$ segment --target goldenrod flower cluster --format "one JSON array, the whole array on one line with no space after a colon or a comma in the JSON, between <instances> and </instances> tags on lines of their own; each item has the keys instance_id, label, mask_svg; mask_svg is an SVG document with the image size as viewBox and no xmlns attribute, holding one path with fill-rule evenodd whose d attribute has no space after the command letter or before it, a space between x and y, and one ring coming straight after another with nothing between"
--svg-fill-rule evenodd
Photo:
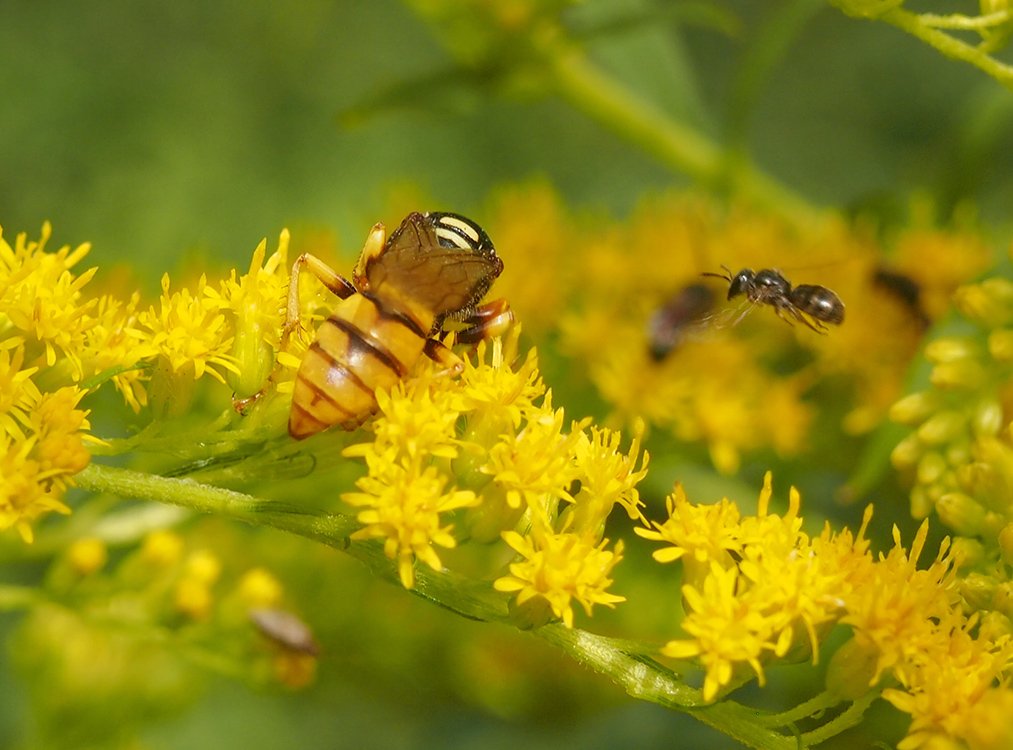
<instances>
[{"instance_id":1,"label":"goldenrod flower cluster","mask_svg":"<svg viewBox=\"0 0 1013 750\"><path fill-rule=\"evenodd\" d=\"M285 330L289 272L287 231L271 256L262 242L245 273L179 285L164 275L156 304L144 307L139 296L91 295L96 270L78 271L89 246L47 251L48 225L39 241L0 242L0 526L50 541L38 519L51 511L69 512L69 485L167 502L297 532L372 560L401 584L478 619L499 619L562 639L584 636L575 626L597 606L636 608L636 597L622 586L631 540L618 538L631 521L638 536L663 545L652 554L657 563L679 563L681 582L668 595L684 609L660 645L600 649L586 659L635 654L646 671L658 655L702 674L693 707L703 710L754 678L762 686L779 663L829 661L820 709L884 698L912 718L906 749L951 741L989 749L1010 741L1007 725L992 720L1010 701L1013 446L1009 431L1013 287L1001 277L962 287L956 297L964 332L931 341L925 351L934 368L926 389L898 401L906 369L930 322L944 316L943 299L987 262L985 247L972 231L914 228L897 237L890 261L863 231L836 219L802 229L754 211L681 197L657 198L624 222L568 215L548 187L503 192L493 204L491 230L508 271L496 282L539 347L522 340L520 329L461 353L464 370L455 376L425 357L393 388L376 392L377 412L356 432L331 431L296 444L283 431L293 373L329 300L314 281L299 291L301 328ZM237 580L218 554L162 529L133 549L111 553L102 533L74 543L55 566L44 599L31 602L30 656L61 639L71 644L66 661L39 670L49 679L70 681L91 652L148 653L141 631L171 642L182 632L193 659L228 673L252 650L270 657L274 679L296 686L312 678L317 649L309 629L284 608L281 583L261 568ZM914 430L893 452L894 463L916 479L911 502L918 518L934 513L959 536L919 567L929 523L906 546L896 529L892 549L876 557L867 538L871 508L857 531L826 526L816 535L804 529L799 492L791 488L785 513L774 513L769 472L752 516L733 500L694 506L676 485L658 522L641 496L649 455L641 444L661 434L681 452L697 446L719 472L735 472L746 458L787 458L805 450L838 450L839 444L813 447L820 433L856 436L876 428L892 402L891 415ZM847 323L826 335L784 324L770 311L726 304L727 281L713 280L715 304L705 318L687 323L672 350L659 357L651 348L651 316L707 270L774 267L774 257L793 280L825 283L847 301ZM572 359L564 382L604 400L607 419L573 418L572 393L546 388L537 354L557 342ZM93 437L82 399L111 383L121 396L123 413L143 424L134 435ZM337 480L313 491L317 507L297 507L273 468L300 457ZM644 695L691 688L660 669L626 689ZM142 470L108 467L92 457L136 450L155 456ZM176 666L158 654L142 658L173 692ZM237 637L237 647L212 659L206 646L222 636ZM453 597L453 586L462 585L486 608L477 613ZM128 630L126 642L93 632L95 622ZM132 684L130 675L112 670L107 693ZM816 280L787 269L793 262L821 269ZM831 629L849 635L844 646L832 646Z\"/></svg>"},{"instance_id":2,"label":"goldenrod flower cluster","mask_svg":"<svg viewBox=\"0 0 1013 750\"><path fill-rule=\"evenodd\" d=\"M679 486L667 501L668 518L636 531L641 536L667 545L653 553L659 563L681 561L682 571L681 593L687 610L680 627L687 637L668 641L661 653L679 660L693 659L704 669L703 698L711 701L755 676L764 685L765 665L809 657L815 665L820 660L820 647L834 624L849 627L851 638L833 654L826 678L830 700L854 700L871 691L883 690L883 697L912 717L911 731L901 747L914 748L940 741L967 742L970 747L1001 748L1013 741L1013 727L995 711L1011 704L1013 694L1006 685L1013 667L1013 636L1008 627L985 626L977 613L968 615L961 604L954 552L946 540L927 568L917 568L929 529L924 521L907 550L895 526L893 549L875 558L864 535L873 515L870 505L858 532L834 531L827 523L819 537L803 532L799 493L791 487L787 511L781 515L771 512L772 482L767 472L755 515L743 515L737 505L726 499L714 505L692 505Z\"/></svg>"},{"instance_id":3,"label":"goldenrod flower cluster","mask_svg":"<svg viewBox=\"0 0 1013 750\"><path fill-rule=\"evenodd\" d=\"M897 397L928 322L942 316L956 287L983 270L989 261L988 247L970 226L941 230L917 224L897 235L889 255L867 231L832 217L803 226L737 205L723 211L705 200L677 194L647 200L627 221L568 214L551 188L538 184L522 190L505 190L492 201L490 230L499 239L507 269L498 285L536 340L550 336L582 366L576 370L611 407L614 422L631 425L641 420L689 445L705 445L715 468L733 474L745 457L788 458L812 451L813 433L828 429L859 435L876 429ZM833 289L846 303L846 323L823 337L800 325L788 327L767 308L749 309L748 302L725 302L729 283L700 276L706 272L721 272L723 266L731 270L777 268L793 283L817 283ZM652 354L652 318L684 290L701 284L710 289L714 303L700 318L682 321L673 336L676 343L662 358ZM511 274L511 268L537 269L537 273Z\"/></svg>"},{"instance_id":4,"label":"goldenrod flower cluster","mask_svg":"<svg viewBox=\"0 0 1013 750\"><path fill-rule=\"evenodd\" d=\"M481 345L458 379L434 375L434 365L428 362L413 378L399 383L391 393L378 393L379 412L371 428L375 440L347 448L344 454L364 458L369 473L357 481L360 492L344 493L343 501L359 509L357 517L364 527L352 535L353 539L381 538L386 555L397 562L400 580L407 589L414 585L416 560L439 572L443 566L438 548L454 548L460 538L479 545L504 540L519 557L495 583L496 590L515 593L518 607L537 599L568 626L573 624L573 604L579 604L590 614L593 604L611 605L624 599L608 592L611 570L621 558L622 542L609 549L603 534L606 519L617 503L632 517L639 517L640 500L635 486L646 473L646 454L636 469L639 447L636 440L627 453L620 450L620 435L579 422L567 423L561 409L555 409L538 373L534 349L515 367L517 331L504 346L503 340Z\"/></svg>"}]
</instances>

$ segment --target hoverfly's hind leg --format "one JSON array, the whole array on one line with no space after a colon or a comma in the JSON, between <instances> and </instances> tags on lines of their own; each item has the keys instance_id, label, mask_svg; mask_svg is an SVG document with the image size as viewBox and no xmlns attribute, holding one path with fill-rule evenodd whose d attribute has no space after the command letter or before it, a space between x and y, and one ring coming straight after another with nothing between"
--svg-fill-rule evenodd
<instances>
[{"instance_id":1,"label":"hoverfly's hind leg","mask_svg":"<svg viewBox=\"0 0 1013 750\"><path fill-rule=\"evenodd\" d=\"M503 335L514 322L514 316L506 299L498 299L477 307L469 316L461 320L467 327L457 332L455 338L456 343L469 344L476 344L483 340Z\"/></svg>"},{"instance_id":2,"label":"hoverfly's hind leg","mask_svg":"<svg viewBox=\"0 0 1013 750\"><path fill-rule=\"evenodd\" d=\"M353 284L338 274L320 259L305 252L297 258L293 265L290 277L286 313L279 345L279 351L285 351L293 331L297 330L299 325L299 279L303 270L309 270L326 288L343 300L358 291ZM253 405L262 398L273 385L277 368L275 368L262 388L252 395L242 398L233 397L233 407L239 414L246 414ZM373 236L371 234L367 247Z\"/></svg>"},{"instance_id":3,"label":"hoverfly's hind leg","mask_svg":"<svg viewBox=\"0 0 1013 750\"><path fill-rule=\"evenodd\" d=\"M425 355L443 368L436 373L437 377L449 374L457 375L464 371L464 361L458 356L447 346L436 338L428 338L425 343L424 350Z\"/></svg>"}]
</instances>

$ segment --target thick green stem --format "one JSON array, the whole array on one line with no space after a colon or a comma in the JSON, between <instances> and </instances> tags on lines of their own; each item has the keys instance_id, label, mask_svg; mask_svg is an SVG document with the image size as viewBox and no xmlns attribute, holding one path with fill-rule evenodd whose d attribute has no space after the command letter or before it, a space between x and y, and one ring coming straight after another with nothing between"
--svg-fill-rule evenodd
<instances>
[{"instance_id":1,"label":"thick green stem","mask_svg":"<svg viewBox=\"0 0 1013 750\"><path fill-rule=\"evenodd\" d=\"M817 216L817 210L800 196L760 171L744 156L730 162L724 150L713 141L687 125L677 122L637 96L592 64L580 49L563 47L548 56L555 85L560 94L572 104L625 139L640 146L667 166L713 189L724 189L799 220L809 220Z\"/></svg>"},{"instance_id":2,"label":"thick green stem","mask_svg":"<svg viewBox=\"0 0 1013 750\"><path fill-rule=\"evenodd\" d=\"M704 704L699 692L679 681L678 676L630 646L634 645L556 624L540 628L536 634L563 650L580 663L604 675L623 688L633 697L692 714L696 718L749 747L768 750L796 750L801 746L795 733L785 734L777 731L764 721L761 712L728 700L710 704Z\"/></svg>"},{"instance_id":3,"label":"thick green stem","mask_svg":"<svg viewBox=\"0 0 1013 750\"><path fill-rule=\"evenodd\" d=\"M269 526L301 535L338 548L348 547L348 536L360 526L353 518L338 514L305 513L295 509L284 509L279 504L242 493L205 484L189 479L169 478L93 463L75 477L79 487L97 492L108 492L119 496L163 502L187 508L197 512L225 516L257 525Z\"/></svg>"}]
</instances>

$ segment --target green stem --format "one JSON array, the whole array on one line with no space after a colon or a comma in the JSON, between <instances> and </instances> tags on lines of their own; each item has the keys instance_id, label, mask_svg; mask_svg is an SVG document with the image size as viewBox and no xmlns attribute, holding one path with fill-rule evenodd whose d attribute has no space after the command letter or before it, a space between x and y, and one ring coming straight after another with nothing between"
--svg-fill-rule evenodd
<instances>
[{"instance_id":1,"label":"green stem","mask_svg":"<svg viewBox=\"0 0 1013 750\"><path fill-rule=\"evenodd\" d=\"M349 536L361 526L354 518L340 514L330 514L285 507L279 503L187 479L170 478L93 463L75 476L78 486L88 490L171 504L192 510L286 531L340 549L362 562L377 576L394 583L398 581L396 568L384 554L382 545L374 542L351 542ZM505 621L508 615L505 598L485 582L478 582L443 571L438 572L421 565L416 573L415 594L468 618L485 621Z\"/></svg>"},{"instance_id":2,"label":"green stem","mask_svg":"<svg viewBox=\"0 0 1013 750\"><path fill-rule=\"evenodd\" d=\"M767 750L795 750L801 746L795 734L785 735L764 724L761 712L728 700L710 704L703 703L700 692L682 683L677 675L631 647L629 643L554 624L537 629L536 634L561 649L580 663L605 676L625 689L632 697L689 713L699 720L750 747Z\"/></svg>"},{"instance_id":3,"label":"green stem","mask_svg":"<svg viewBox=\"0 0 1013 750\"><path fill-rule=\"evenodd\" d=\"M899 8L894 8L876 17L893 25L922 40L950 58L969 63L995 79L1006 88L1013 90L1013 66L1002 63L976 47L966 43L945 32L927 25L919 15Z\"/></svg>"},{"instance_id":4,"label":"green stem","mask_svg":"<svg viewBox=\"0 0 1013 750\"><path fill-rule=\"evenodd\" d=\"M817 216L817 210L803 198L772 178L762 173L745 156L730 163L723 149L713 141L689 126L676 122L593 65L578 48L562 47L547 54L556 89L569 102L622 137L636 144L674 170L684 173L712 189L727 189L767 207L787 214L799 220L808 221Z\"/></svg>"},{"instance_id":5,"label":"green stem","mask_svg":"<svg viewBox=\"0 0 1013 750\"><path fill-rule=\"evenodd\" d=\"M97 492L108 492L120 496L161 502L181 506L197 512L225 516L257 525L268 526L287 531L339 548L348 547L348 536L360 526L353 518L338 514L307 513L296 509L286 509L279 504L242 493L205 484L189 479L169 478L93 463L74 477L81 488Z\"/></svg>"}]
</instances>

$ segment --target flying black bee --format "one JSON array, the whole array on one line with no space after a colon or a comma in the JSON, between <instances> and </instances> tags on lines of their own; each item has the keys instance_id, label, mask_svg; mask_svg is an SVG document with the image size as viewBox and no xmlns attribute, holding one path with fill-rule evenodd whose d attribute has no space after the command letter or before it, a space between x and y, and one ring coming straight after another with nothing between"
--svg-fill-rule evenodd
<instances>
[{"instance_id":1,"label":"flying black bee","mask_svg":"<svg viewBox=\"0 0 1013 750\"><path fill-rule=\"evenodd\" d=\"M693 329L707 316L714 304L714 294L707 285L695 283L683 287L654 312L648 323L648 350L651 357L655 362L660 362L674 349L681 345Z\"/></svg>"},{"instance_id":2,"label":"flying black bee","mask_svg":"<svg viewBox=\"0 0 1013 750\"><path fill-rule=\"evenodd\" d=\"M723 266L725 274L705 273L701 275L722 278L729 283L728 300L744 294L750 303L770 305L781 319L790 324L792 317L818 333L827 333L826 323L838 325L844 321L845 306L838 296L831 290L820 285L802 284L794 287L778 270L764 269L754 273L751 269L743 269L733 275L729 267Z\"/></svg>"}]
</instances>

